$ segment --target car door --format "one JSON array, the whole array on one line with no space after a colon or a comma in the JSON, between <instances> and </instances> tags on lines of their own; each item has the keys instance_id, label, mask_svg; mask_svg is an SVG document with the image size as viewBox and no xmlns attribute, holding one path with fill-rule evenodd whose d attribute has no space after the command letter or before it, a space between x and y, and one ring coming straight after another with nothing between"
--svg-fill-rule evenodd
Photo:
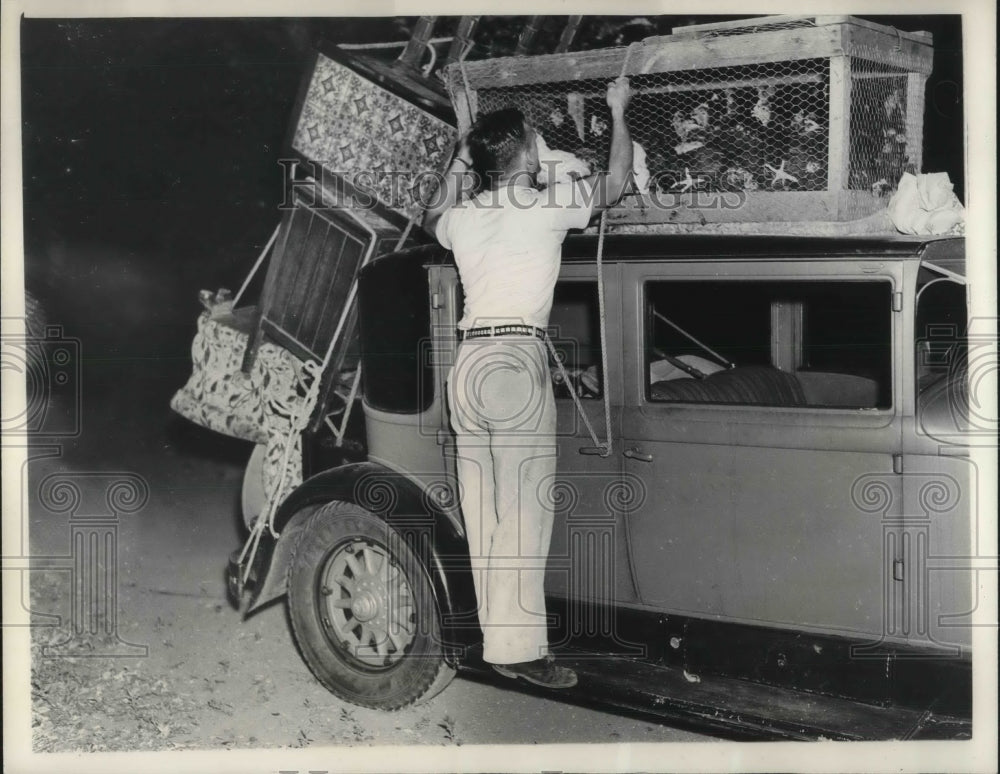
<instances>
[{"instance_id":1,"label":"car door","mask_svg":"<svg viewBox=\"0 0 1000 774\"><path fill-rule=\"evenodd\" d=\"M893 472L900 448L900 377L893 354L900 346L900 267L887 261L636 262L623 267L625 351L635 355L626 369L622 429L625 473L645 481L646 497L627 517L630 551L641 603L664 611L743 622L880 636L884 628L883 579L894 549L884 542L882 524L900 508L899 483ZM693 363L713 376L703 379L685 372L681 363Z\"/></svg>"},{"instance_id":2,"label":"car door","mask_svg":"<svg viewBox=\"0 0 1000 774\"><path fill-rule=\"evenodd\" d=\"M613 445L619 445L622 387L621 338L620 290L617 265L605 266L606 326L612 342L608 349L609 380L602 374L597 280L593 265L568 263L563 266L554 293L549 329L552 345L570 380L567 385L551 353L549 363L557 412L557 465L555 478L540 482L534 495L551 503L555 514L545 579L546 594L556 603L549 609L564 618L555 625L567 639L587 634L599 637L611 635L614 605L637 599L630 571L624 521L630 491L622 479L622 458L617 454L601 456L569 392L570 386L578 392L582 409L601 443L606 440L603 389L610 390ZM462 288L453 266L431 269L432 326L434 330L437 389L441 392L457 345L453 332L463 306ZM450 428L447 407L442 405L438 426L426 428L435 434L442 449L451 492L456 481L454 436Z\"/></svg>"},{"instance_id":3,"label":"car door","mask_svg":"<svg viewBox=\"0 0 1000 774\"><path fill-rule=\"evenodd\" d=\"M579 411L583 410L600 443L605 442L604 389L610 392L612 445L620 440L621 373L620 322L620 289L617 264L605 265L605 322L608 338L608 374L604 374L601 363L600 318L596 277L593 265L565 263L555 289L549 329L551 341L563 365L570 384L550 357L557 411L557 474L548 490L555 514L546 578L546 591L550 596L567 601L568 632L609 633L615 604L636 599L629 567L624 522L630 484L622 478L622 459L617 453L602 457ZM569 389L577 390L580 410L573 400Z\"/></svg>"}]
</instances>

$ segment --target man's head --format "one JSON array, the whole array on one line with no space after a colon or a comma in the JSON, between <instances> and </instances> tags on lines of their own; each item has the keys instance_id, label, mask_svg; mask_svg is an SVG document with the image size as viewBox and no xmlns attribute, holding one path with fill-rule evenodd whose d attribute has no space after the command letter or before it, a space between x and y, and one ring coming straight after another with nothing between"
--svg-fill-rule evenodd
<instances>
[{"instance_id":1,"label":"man's head","mask_svg":"<svg viewBox=\"0 0 1000 774\"><path fill-rule=\"evenodd\" d=\"M515 108L506 108L481 115L473 125L468 135L468 145L474 169L487 187L494 187L502 180L513 179L518 182L533 184L538 170L538 156L534 130L530 127L521 111Z\"/></svg>"}]
</instances>

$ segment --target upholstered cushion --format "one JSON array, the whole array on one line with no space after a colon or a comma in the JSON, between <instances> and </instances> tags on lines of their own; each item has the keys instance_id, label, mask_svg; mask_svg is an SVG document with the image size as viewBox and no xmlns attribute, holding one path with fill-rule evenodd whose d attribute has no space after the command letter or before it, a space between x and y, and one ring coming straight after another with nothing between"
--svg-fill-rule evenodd
<instances>
[{"instance_id":1,"label":"upholstered cushion","mask_svg":"<svg viewBox=\"0 0 1000 774\"><path fill-rule=\"evenodd\" d=\"M650 390L651 400L666 401L789 406L801 406L807 403L801 386L794 375L772 367L762 366L747 366L717 372L704 379L678 379L653 383Z\"/></svg>"}]
</instances>

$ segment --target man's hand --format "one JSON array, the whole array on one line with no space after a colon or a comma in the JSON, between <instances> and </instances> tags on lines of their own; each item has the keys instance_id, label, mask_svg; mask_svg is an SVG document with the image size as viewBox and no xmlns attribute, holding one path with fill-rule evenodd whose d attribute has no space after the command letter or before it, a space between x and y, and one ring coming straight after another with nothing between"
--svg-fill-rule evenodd
<instances>
[{"instance_id":1,"label":"man's hand","mask_svg":"<svg viewBox=\"0 0 1000 774\"><path fill-rule=\"evenodd\" d=\"M467 133L461 137L456 144L453 158L461 161L471 168L472 162L471 154L468 143L468 135Z\"/></svg>"},{"instance_id":2,"label":"man's hand","mask_svg":"<svg viewBox=\"0 0 1000 774\"><path fill-rule=\"evenodd\" d=\"M628 78L622 75L608 85L606 100L611 113L613 123L608 168L606 173L596 175L594 179L595 191L593 213L597 213L615 205L621 198L632 175L633 161L633 147L624 115L632 96L632 91Z\"/></svg>"},{"instance_id":3,"label":"man's hand","mask_svg":"<svg viewBox=\"0 0 1000 774\"><path fill-rule=\"evenodd\" d=\"M448 168L441 179L439 187L426 206L426 212L423 226L429 235L436 238L436 224L445 211L456 204L462 196L462 180L469 181L468 175L472 167L472 160L469 148L467 133L456 142L454 154Z\"/></svg>"},{"instance_id":4,"label":"man's hand","mask_svg":"<svg viewBox=\"0 0 1000 774\"><path fill-rule=\"evenodd\" d=\"M606 100L613 117L618 118L623 116L632 97L632 91L629 80L626 76L621 76L608 85Z\"/></svg>"}]
</instances>

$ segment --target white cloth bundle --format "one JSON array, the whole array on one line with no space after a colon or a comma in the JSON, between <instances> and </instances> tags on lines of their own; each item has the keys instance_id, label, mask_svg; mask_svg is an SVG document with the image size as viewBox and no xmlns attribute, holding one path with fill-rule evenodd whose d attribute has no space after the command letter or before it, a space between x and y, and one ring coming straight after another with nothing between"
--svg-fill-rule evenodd
<instances>
[{"instance_id":1,"label":"white cloth bundle","mask_svg":"<svg viewBox=\"0 0 1000 774\"><path fill-rule=\"evenodd\" d=\"M547 145L541 133L536 133L536 142L540 167L537 178L539 184L546 187L555 183L568 182L587 177L591 174L591 167L587 162L568 152L550 149ZM633 166L634 182L640 194L649 194L650 173L647 167L645 150L633 140Z\"/></svg>"},{"instance_id":2,"label":"white cloth bundle","mask_svg":"<svg viewBox=\"0 0 1000 774\"><path fill-rule=\"evenodd\" d=\"M891 220L898 231L908 234L921 235L937 235L961 232L965 217L965 210L953 191L953 186L947 173L932 173L915 176L909 173L903 173L895 193L889 201L888 210Z\"/></svg>"},{"instance_id":3,"label":"white cloth bundle","mask_svg":"<svg viewBox=\"0 0 1000 774\"><path fill-rule=\"evenodd\" d=\"M538 183L546 187L556 183L568 182L587 177L591 174L591 169L588 163L569 152L550 149L540 133L536 133L536 142L540 167L537 178Z\"/></svg>"}]
</instances>

